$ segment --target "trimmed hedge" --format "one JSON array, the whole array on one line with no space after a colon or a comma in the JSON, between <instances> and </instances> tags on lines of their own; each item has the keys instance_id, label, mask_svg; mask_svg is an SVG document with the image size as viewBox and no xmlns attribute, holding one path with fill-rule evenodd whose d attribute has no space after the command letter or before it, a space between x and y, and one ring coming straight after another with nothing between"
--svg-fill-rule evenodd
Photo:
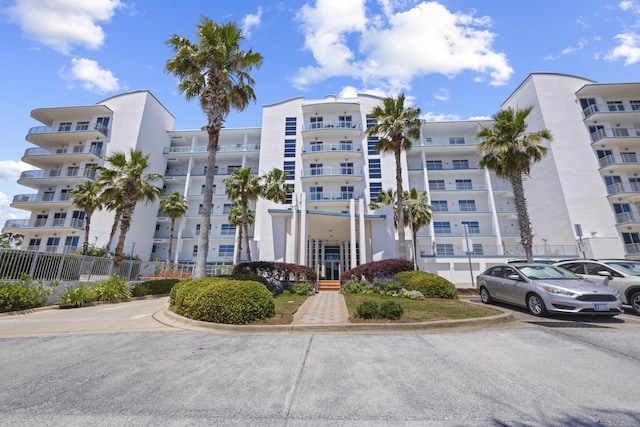
<instances>
[{"instance_id":1,"label":"trimmed hedge","mask_svg":"<svg viewBox=\"0 0 640 427\"><path fill-rule=\"evenodd\" d=\"M385 301L379 304L374 301L367 300L363 302L356 307L356 315L361 318L366 319L380 319L397 320L401 318L404 312L402 307L397 301Z\"/></svg>"},{"instance_id":2,"label":"trimmed hedge","mask_svg":"<svg viewBox=\"0 0 640 427\"><path fill-rule=\"evenodd\" d=\"M174 285L170 295L170 301L175 307L176 313L191 319L226 324L245 324L275 316L275 307L272 294L262 283L251 281L235 280L231 278L221 278L215 277L187 281Z\"/></svg>"},{"instance_id":3,"label":"trimmed hedge","mask_svg":"<svg viewBox=\"0 0 640 427\"><path fill-rule=\"evenodd\" d=\"M396 274L395 277L401 281L403 288L409 291L420 291L425 297L432 298L437 298L458 299L458 293L455 285L446 279L434 274L422 271L404 271Z\"/></svg>"},{"instance_id":4,"label":"trimmed hedge","mask_svg":"<svg viewBox=\"0 0 640 427\"><path fill-rule=\"evenodd\" d=\"M49 295L55 290L55 286L46 286L36 281L30 279L26 279L19 282L13 283L8 282L0 283L0 312L7 312L25 310L42 306L46 301Z\"/></svg>"},{"instance_id":5,"label":"trimmed hedge","mask_svg":"<svg viewBox=\"0 0 640 427\"><path fill-rule=\"evenodd\" d=\"M158 280L152 280L140 283L134 286L132 290L133 297L137 297L149 295L156 295L169 294L174 285L180 281L180 279L162 279Z\"/></svg>"},{"instance_id":6,"label":"trimmed hedge","mask_svg":"<svg viewBox=\"0 0 640 427\"><path fill-rule=\"evenodd\" d=\"M371 283L375 278L385 276L392 276L399 272L413 270L414 266L412 261L399 259L388 259L364 264L343 272L340 277L341 284L351 281L364 279Z\"/></svg>"}]
</instances>

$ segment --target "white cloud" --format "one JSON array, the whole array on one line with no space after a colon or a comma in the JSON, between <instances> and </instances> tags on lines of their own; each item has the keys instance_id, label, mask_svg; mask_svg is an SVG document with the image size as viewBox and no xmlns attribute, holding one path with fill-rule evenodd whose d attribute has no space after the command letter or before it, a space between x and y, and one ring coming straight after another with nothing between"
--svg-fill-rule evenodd
<instances>
[{"instance_id":1,"label":"white cloud","mask_svg":"<svg viewBox=\"0 0 640 427\"><path fill-rule=\"evenodd\" d=\"M632 1L621 1L619 4L619 8L624 11L627 11L632 9L633 7L634 6Z\"/></svg>"},{"instance_id":2,"label":"white cloud","mask_svg":"<svg viewBox=\"0 0 640 427\"><path fill-rule=\"evenodd\" d=\"M37 42L48 46L61 53L69 55L73 46L81 46L85 48L94 50L100 48L104 41L105 35L100 23L109 21L114 14L116 8L122 7L121 0L16 0L16 4L4 10L10 17L14 21L20 25L25 36Z\"/></svg>"},{"instance_id":3,"label":"white cloud","mask_svg":"<svg viewBox=\"0 0 640 427\"><path fill-rule=\"evenodd\" d=\"M251 29L260 25L261 21L262 11L262 7L259 7L257 14L248 14L243 18L243 22L242 33L244 37L249 37L251 34Z\"/></svg>"},{"instance_id":4,"label":"white cloud","mask_svg":"<svg viewBox=\"0 0 640 427\"><path fill-rule=\"evenodd\" d=\"M640 34L632 33L618 34L615 38L620 41L620 45L613 49L605 58L606 59L612 61L620 59L624 59L626 66L640 62Z\"/></svg>"},{"instance_id":5,"label":"white cloud","mask_svg":"<svg viewBox=\"0 0 640 427\"><path fill-rule=\"evenodd\" d=\"M448 101L450 97L450 94L448 89L444 88L440 88L437 92L433 94L434 98L439 101Z\"/></svg>"},{"instance_id":6,"label":"white cloud","mask_svg":"<svg viewBox=\"0 0 640 427\"><path fill-rule=\"evenodd\" d=\"M427 121L457 121L463 119L459 115L427 112L420 116L421 119Z\"/></svg>"},{"instance_id":7,"label":"white cloud","mask_svg":"<svg viewBox=\"0 0 640 427\"><path fill-rule=\"evenodd\" d=\"M21 161L15 162L17 161L4 160L6 161L0 161L0 179L3 179L14 182L18 180L21 172L28 170L33 169L33 166L27 164Z\"/></svg>"},{"instance_id":8,"label":"white cloud","mask_svg":"<svg viewBox=\"0 0 640 427\"><path fill-rule=\"evenodd\" d=\"M453 13L437 2L422 2L409 9L405 8L407 1L379 0L384 15L367 16L366 0L316 0L315 5L304 5L298 15L305 38L305 49L312 53L317 64L299 69L294 79L294 86L302 90L312 84L332 77L345 76L360 79L365 86L383 87L387 93L394 94L410 88L411 80L420 75L435 73L452 76L468 69L489 78L491 85L503 85L514 73L505 55L492 49L494 34L488 31L492 20L488 17L476 17L472 14ZM395 11L399 7L405 7L404 11Z\"/></svg>"},{"instance_id":9,"label":"white cloud","mask_svg":"<svg viewBox=\"0 0 640 427\"><path fill-rule=\"evenodd\" d=\"M6 193L0 192L0 228L4 226L7 220L14 219L26 219L29 217L29 213L25 211L16 209L10 207L11 199Z\"/></svg>"},{"instance_id":10,"label":"white cloud","mask_svg":"<svg viewBox=\"0 0 640 427\"><path fill-rule=\"evenodd\" d=\"M94 92L103 93L116 91L120 89L118 79L109 70L101 69L96 61L84 58L72 58L71 62L71 66L69 70L64 69L60 71L60 76L72 84L77 80L86 89Z\"/></svg>"}]
</instances>

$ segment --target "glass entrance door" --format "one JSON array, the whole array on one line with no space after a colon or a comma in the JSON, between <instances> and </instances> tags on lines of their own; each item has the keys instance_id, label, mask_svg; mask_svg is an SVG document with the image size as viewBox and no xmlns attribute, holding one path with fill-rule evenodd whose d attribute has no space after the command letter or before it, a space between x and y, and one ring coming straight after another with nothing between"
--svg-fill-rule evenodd
<instances>
[{"instance_id":1,"label":"glass entrance door","mask_svg":"<svg viewBox=\"0 0 640 427\"><path fill-rule=\"evenodd\" d=\"M339 280L341 271L340 270L340 251L339 246L325 246L325 280Z\"/></svg>"}]
</instances>

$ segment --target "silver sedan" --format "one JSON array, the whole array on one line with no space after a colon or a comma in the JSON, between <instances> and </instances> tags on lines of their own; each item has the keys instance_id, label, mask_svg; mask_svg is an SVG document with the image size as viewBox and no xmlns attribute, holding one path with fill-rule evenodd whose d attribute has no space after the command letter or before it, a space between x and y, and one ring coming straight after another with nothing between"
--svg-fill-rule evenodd
<instances>
[{"instance_id":1,"label":"silver sedan","mask_svg":"<svg viewBox=\"0 0 640 427\"><path fill-rule=\"evenodd\" d=\"M614 316L623 312L620 298L616 291L604 286L591 283L564 269L544 264L526 264L505 264L491 267L477 277L477 288L483 303L489 303L493 300L527 308L533 316L544 316L555 313L569 313Z\"/></svg>"}]
</instances>

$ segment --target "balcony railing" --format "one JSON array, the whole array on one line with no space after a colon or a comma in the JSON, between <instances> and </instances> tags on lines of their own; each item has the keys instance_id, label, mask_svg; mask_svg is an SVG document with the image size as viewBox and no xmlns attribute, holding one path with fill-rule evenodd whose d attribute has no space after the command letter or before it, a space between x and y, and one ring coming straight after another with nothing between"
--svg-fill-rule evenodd
<instances>
[{"instance_id":1,"label":"balcony railing","mask_svg":"<svg viewBox=\"0 0 640 427\"><path fill-rule=\"evenodd\" d=\"M301 151L304 153L313 153L333 151L338 152L360 152L361 150L360 146L354 146L354 144L339 144L321 144L311 145Z\"/></svg>"},{"instance_id":2,"label":"balcony railing","mask_svg":"<svg viewBox=\"0 0 640 427\"><path fill-rule=\"evenodd\" d=\"M616 213L616 222L617 224L621 224L633 222L637 222L640 218L640 217L637 213L631 212L619 212L621 213Z\"/></svg>"},{"instance_id":3,"label":"balcony railing","mask_svg":"<svg viewBox=\"0 0 640 427\"><path fill-rule=\"evenodd\" d=\"M468 137L442 138L428 138L428 137L421 140L415 141L412 145L415 147L437 147L444 146L448 147L463 146L477 146L480 142L480 140Z\"/></svg>"},{"instance_id":4,"label":"balcony railing","mask_svg":"<svg viewBox=\"0 0 640 427\"><path fill-rule=\"evenodd\" d=\"M349 121L322 121L324 122L311 123L307 123L303 125L303 130L308 131L308 130L331 129L331 128L338 129L346 129L361 130L361 124L357 122Z\"/></svg>"},{"instance_id":5,"label":"balcony railing","mask_svg":"<svg viewBox=\"0 0 640 427\"><path fill-rule=\"evenodd\" d=\"M33 127L28 131L28 135L38 134L57 133L72 133L92 131L96 131L100 133L106 137L108 134L108 128L101 124L95 124L92 126L84 125L61 127L54 128L46 126L39 126Z\"/></svg>"},{"instance_id":6,"label":"balcony railing","mask_svg":"<svg viewBox=\"0 0 640 427\"><path fill-rule=\"evenodd\" d=\"M625 183L619 182L621 183L614 183L607 186L607 194L612 195L622 193L640 192L640 183L636 182L631 182Z\"/></svg>"},{"instance_id":7,"label":"balcony railing","mask_svg":"<svg viewBox=\"0 0 640 427\"><path fill-rule=\"evenodd\" d=\"M92 154L98 157L102 157L103 149L93 146L87 146L79 145L77 146L69 146L57 147L49 149L39 148L30 148L25 151L24 156L46 156L55 155L78 154Z\"/></svg>"},{"instance_id":8,"label":"balcony railing","mask_svg":"<svg viewBox=\"0 0 640 427\"><path fill-rule=\"evenodd\" d=\"M12 203L26 203L49 202L63 202L72 200L69 193L63 193L61 194L24 194L14 195Z\"/></svg>"},{"instance_id":9,"label":"balcony railing","mask_svg":"<svg viewBox=\"0 0 640 427\"><path fill-rule=\"evenodd\" d=\"M260 143L255 143L253 144L219 145L216 152L258 152L260 149ZM177 154L204 153L208 152L208 147L204 146L197 146L193 147L164 147L163 154Z\"/></svg>"},{"instance_id":10,"label":"balcony railing","mask_svg":"<svg viewBox=\"0 0 640 427\"><path fill-rule=\"evenodd\" d=\"M70 170L66 169L54 169L50 170L31 170L22 172L19 179L29 179L52 178L82 177L85 177L90 179L94 179L97 172L93 170L89 170L81 171L78 169L74 169Z\"/></svg>"},{"instance_id":11,"label":"balcony railing","mask_svg":"<svg viewBox=\"0 0 640 427\"><path fill-rule=\"evenodd\" d=\"M179 168L170 168L166 169L164 175L165 177L172 176L186 176L189 168L183 167ZM193 168L191 171L190 176L206 176L206 168ZM224 175L231 175L233 172L233 168L230 172L227 168L227 172L218 170L213 174L217 176ZM257 174L253 169L251 174Z\"/></svg>"},{"instance_id":12,"label":"balcony railing","mask_svg":"<svg viewBox=\"0 0 640 427\"><path fill-rule=\"evenodd\" d=\"M610 155L600 158L599 157L599 161L600 169L611 165L640 165L640 163L637 158L635 154L630 155L624 155L620 156L614 155Z\"/></svg>"},{"instance_id":13,"label":"balcony railing","mask_svg":"<svg viewBox=\"0 0 640 427\"><path fill-rule=\"evenodd\" d=\"M358 199L362 197L362 193L356 193L347 191L345 192L321 192L309 193L309 201L340 201L354 199Z\"/></svg>"},{"instance_id":14,"label":"balcony railing","mask_svg":"<svg viewBox=\"0 0 640 427\"><path fill-rule=\"evenodd\" d=\"M303 177L322 176L361 176L361 169L356 170L356 168L352 167L320 167L318 168L304 169L302 175Z\"/></svg>"},{"instance_id":15,"label":"balcony railing","mask_svg":"<svg viewBox=\"0 0 640 427\"><path fill-rule=\"evenodd\" d=\"M84 219L66 218L38 218L36 219L25 219L7 220L5 223L5 228L43 228L41 229L50 228L65 228L84 229Z\"/></svg>"},{"instance_id":16,"label":"balcony railing","mask_svg":"<svg viewBox=\"0 0 640 427\"><path fill-rule=\"evenodd\" d=\"M635 138L640 137L640 128L617 128L605 129L599 129L590 135L592 143L595 143L603 139L608 138Z\"/></svg>"}]
</instances>

